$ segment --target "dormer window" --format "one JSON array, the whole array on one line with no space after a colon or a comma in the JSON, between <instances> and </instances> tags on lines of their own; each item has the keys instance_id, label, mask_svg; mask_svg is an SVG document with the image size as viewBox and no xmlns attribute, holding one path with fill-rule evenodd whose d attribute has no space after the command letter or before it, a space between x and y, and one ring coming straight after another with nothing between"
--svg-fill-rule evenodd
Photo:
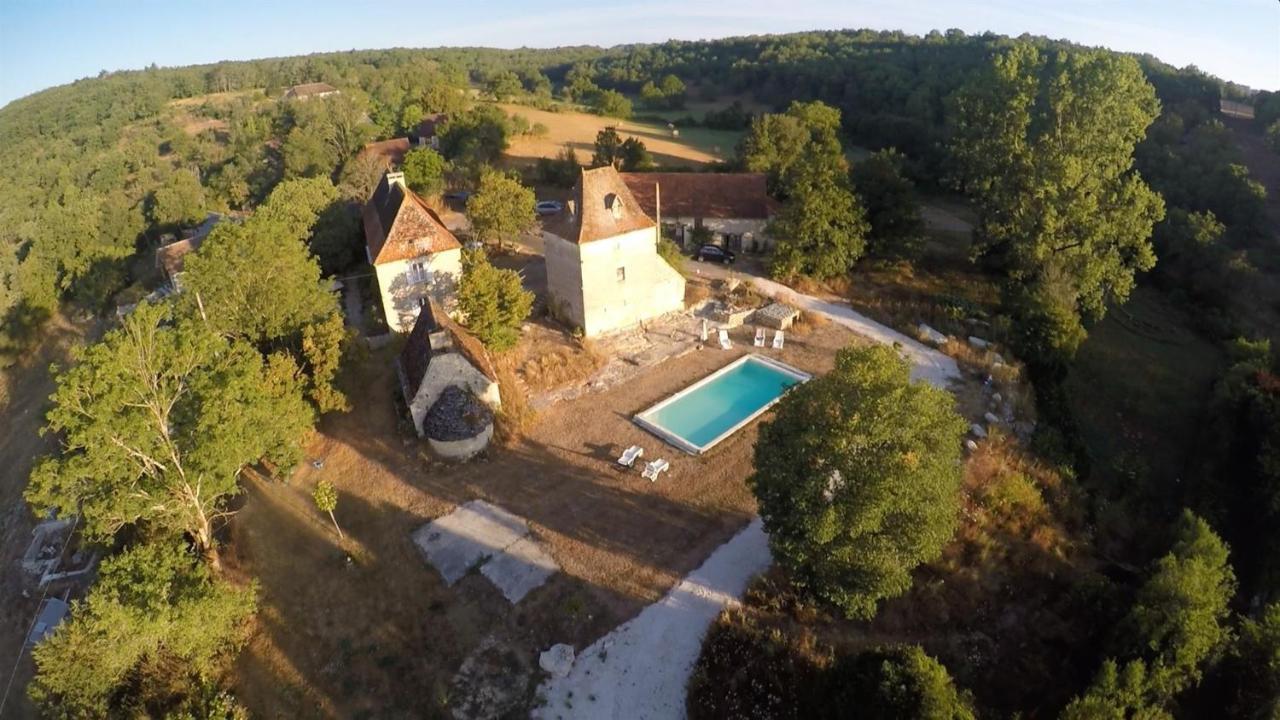
<instances>
[{"instance_id":1,"label":"dormer window","mask_svg":"<svg viewBox=\"0 0 1280 720\"><path fill-rule=\"evenodd\" d=\"M605 205L608 210L610 210L615 220L621 219L622 215L622 202L618 195L614 193L610 193L605 196Z\"/></svg>"}]
</instances>

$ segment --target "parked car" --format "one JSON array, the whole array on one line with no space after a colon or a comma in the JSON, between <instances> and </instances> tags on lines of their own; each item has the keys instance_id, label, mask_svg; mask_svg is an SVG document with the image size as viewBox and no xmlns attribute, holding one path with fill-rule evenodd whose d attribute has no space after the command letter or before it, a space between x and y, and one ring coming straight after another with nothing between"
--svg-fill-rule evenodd
<instances>
[{"instance_id":1,"label":"parked car","mask_svg":"<svg viewBox=\"0 0 1280 720\"><path fill-rule=\"evenodd\" d=\"M694 257L699 261L707 261L720 262L726 264L734 262L736 258L735 253L716 245L709 244L705 244L700 246Z\"/></svg>"},{"instance_id":2,"label":"parked car","mask_svg":"<svg viewBox=\"0 0 1280 720\"><path fill-rule=\"evenodd\" d=\"M472 193L466 190L452 190L444 193L443 196L446 200L456 200L465 202L470 197Z\"/></svg>"},{"instance_id":3,"label":"parked car","mask_svg":"<svg viewBox=\"0 0 1280 720\"><path fill-rule=\"evenodd\" d=\"M535 206L535 212L539 215L545 216L558 214L562 211L564 207L563 203L556 201L539 201Z\"/></svg>"}]
</instances>

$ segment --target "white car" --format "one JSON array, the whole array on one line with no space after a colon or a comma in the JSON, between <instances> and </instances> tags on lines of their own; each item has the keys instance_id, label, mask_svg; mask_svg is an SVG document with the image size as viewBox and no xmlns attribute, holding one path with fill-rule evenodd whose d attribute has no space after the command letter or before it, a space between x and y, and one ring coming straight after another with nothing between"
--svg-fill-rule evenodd
<instances>
[{"instance_id":1,"label":"white car","mask_svg":"<svg viewBox=\"0 0 1280 720\"><path fill-rule=\"evenodd\" d=\"M556 201L540 201L535 206L535 212L539 215L544 216L557 214L562 211L564 207L563 203Z\"/></svg>"}]
</instances>

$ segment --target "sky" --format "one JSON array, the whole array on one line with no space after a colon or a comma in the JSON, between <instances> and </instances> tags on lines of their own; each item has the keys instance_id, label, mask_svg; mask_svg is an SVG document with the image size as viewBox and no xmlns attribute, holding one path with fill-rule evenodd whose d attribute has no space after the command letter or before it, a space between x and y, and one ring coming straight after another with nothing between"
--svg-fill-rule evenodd
<instances>
[{"instance_id":1,"label":"sky","mask_svg":"<svg viewBox=\"0 0 1280 720\"><path fill-rule=\"evenodd\" d=\"M1177 67L1193 64L1220 77L1257 88L1280 90L1280 4L1275 0L946 0L635 0L555 1L485 0L437 2L430 0L73 0L0 0L0 105L33 92L108 70L138 69L152 63L175 66L352 49L453 46L542 47L658 42L821 29L864 28L904 31L919 34L956 27L969 33L1035 34L1124 51L1148 52Z\"/></svg>"}]
</instances>

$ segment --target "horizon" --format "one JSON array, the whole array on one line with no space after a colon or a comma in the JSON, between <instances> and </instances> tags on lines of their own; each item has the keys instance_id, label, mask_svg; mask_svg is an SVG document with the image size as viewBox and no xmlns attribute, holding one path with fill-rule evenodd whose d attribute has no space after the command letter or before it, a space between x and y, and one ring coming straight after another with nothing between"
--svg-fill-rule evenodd
<instances>
[{"instance_id":1,"label":"horizon","mask_svg":"<svg viewBox=\"0 0 1280 720\"><path fill-rule=\"evenodd\" d=\"M1280 90L1280 6L1266 0L1233 0L1210 7L1185 0L1157 5L1146 0L1120 6L1089 0L1035 6L999 0L974 8L957 8L939 0L925 0L906 7L882 0L847 7L827 0L795 4L784 16L774 6L755 0L728 9L703 2L669 3L639 7L622 4L603 5L589 18L565 2L546 3L548 10L513 9L509 0L494 3L485 14L503 19L479 24L464 8L425 9L397 0L369 7L322 0L256 6L245 0L234 0L216 7L140 2L121 10L106 2L83 4L11 2L0 5L0 107L32 94L100 74L143 69L152 64L168 68L357 50L477 47L502 49L632 45L804 32L867 29L922 36L933 30L959 29L973 36L991 32L1012 37L1029 34L1127 53L1148 54L1180 69L1192 64L1210 75L1257 90ZM197 28L206 42L157 43L163 33L184 33ZM420 27L402 20L411 7L427 21ZM347 14L358 10L369 22L352 29ZM75 50L50 56L46 49L55 45ZM612 21L599 23L601 13Z\"/></svg>"}]
</instances>

